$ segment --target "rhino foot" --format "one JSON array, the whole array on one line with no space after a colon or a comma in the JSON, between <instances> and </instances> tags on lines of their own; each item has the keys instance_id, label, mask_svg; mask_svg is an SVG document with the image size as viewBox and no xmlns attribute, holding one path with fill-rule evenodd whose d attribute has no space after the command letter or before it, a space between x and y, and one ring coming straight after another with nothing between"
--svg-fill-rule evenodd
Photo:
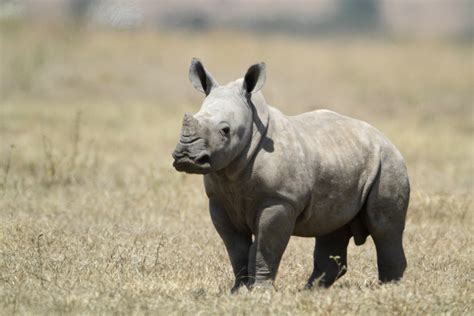
<instances>
[{"instance_id":1,"label":"rhino foot","mask_svg":"<svg viewBox=\"0 0 474 316\"><path fill-rule=\"evenodd\" d=\"M253 292L258 292L256 293L265 292L276 290L276 289L272 280L264 280L266 281L262 281L256 282L250 286L250 290Z\"/></svg>"}]
</instances>

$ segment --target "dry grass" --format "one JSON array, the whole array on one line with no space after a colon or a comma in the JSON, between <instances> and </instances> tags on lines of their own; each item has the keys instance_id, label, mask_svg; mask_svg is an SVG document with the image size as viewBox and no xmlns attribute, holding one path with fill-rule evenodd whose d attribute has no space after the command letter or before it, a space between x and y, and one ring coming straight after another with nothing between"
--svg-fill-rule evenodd
<instances>
[{"instance_id":1,"label":"dry grass","mask_svg":"<svg viewBox=\"0 0 474 316\"><path fill-rule=\"evenodd\" d=\"M20 29L2 33L0 136L0 306L3 314L119 313L124 314L364 314L472 314L474 305L473 226L472 198L473 180L472 45L459 46L451 43L376 42L372 41L323 41L230 34L159 34L36 32ZM349 246L349 272L329 290L300 291L312 268L313 239L293 238L284 256L274 292L228 294L232 281L230 265L223 246L209 219L201 178L176 173L171 166L171 152L177 139L183 112L198 110L200 97L187 82L187 67L192 56L200 56L219 80L224 82L242 74L248 65L258 60L267 61L268 80L264 90L268 101L288 113L296 113L318 107L328 108L369 121L390 137L406 157L413 187L405 238L405 244L409 266L402 283L379 286L376 281L375 251L371 239L362 247Z\"/></svg>"}]
</instances>

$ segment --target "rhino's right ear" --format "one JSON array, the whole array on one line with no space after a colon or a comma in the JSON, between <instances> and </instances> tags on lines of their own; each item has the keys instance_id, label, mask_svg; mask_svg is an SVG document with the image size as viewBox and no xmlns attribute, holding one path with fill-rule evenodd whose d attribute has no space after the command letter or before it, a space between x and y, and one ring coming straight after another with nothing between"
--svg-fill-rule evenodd
<instances>
[{"instance_id":1,"label":"rhino's right ear","mask_svg":"<svg viewBox=\"0 0 474 316\"><path fill-rule=\"evenodd\" d=\"M210 73L206 71L203 65L199 59L193 58L190 66L189 73L189 78L194 87L199 91L209 95L209 94L213 88L218 86L218 83L214 79Z\"/></svg>"}]
</instances>

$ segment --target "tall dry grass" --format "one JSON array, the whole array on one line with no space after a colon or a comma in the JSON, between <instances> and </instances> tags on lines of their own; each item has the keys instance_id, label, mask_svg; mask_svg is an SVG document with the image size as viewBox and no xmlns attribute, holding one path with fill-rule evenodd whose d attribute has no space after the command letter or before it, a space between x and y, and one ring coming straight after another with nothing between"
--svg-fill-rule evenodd
<instances>
[{"instance_id":1,"label":"tall dry grass","mask_svg":"<svg viewBox=\"0 0 474 316\"><path fill-rule=\"evenodd\" d=\"M473 314L474 298L472 186L473 182L473 78L472 45L446 42L415 42L399 40L323 40L239 34L134 33L80 32L19 28L1 32L0 103L0 305L3 314L70 313L175 314ZM178 137L183 111L197 111L202 98L187 81L187 68L192 56L200 57L219 81L226 82L242 75L251 63L262 60L267 63L268 79L263 91L269 103L290 114L318 108L327 108L368 121L392 139L406 158L413 188L404 241L409 265L403 281L398 284L378 285L374 246L371 240L361 247L349 246L349 272L329 290L300 291L312 268L313 239L293 238L284 256L276 284L277 292L229 294L231 270L223 245L209 220L201 177L175 173L171 166L171 152Z\"/></svg>"}]
</instances>

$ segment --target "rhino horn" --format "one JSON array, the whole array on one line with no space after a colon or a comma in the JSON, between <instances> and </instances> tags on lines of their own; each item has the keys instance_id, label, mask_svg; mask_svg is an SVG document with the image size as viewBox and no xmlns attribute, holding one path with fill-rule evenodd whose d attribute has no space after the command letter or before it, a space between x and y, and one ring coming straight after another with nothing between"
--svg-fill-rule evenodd
<instances>
[{"instance_id":1,"label":"rhino horn","mask_svg":"<svg viewBox=\"0 0 474 316\"><path fill-rule=\"evenodd\" d=\"M181 139L185 141L188 141L196 136L197 136L197 132L199 128L199 122L193 115L186 113L185 114L183 120L182 130L181 135Z\"/></svg>"}]
</instances>

